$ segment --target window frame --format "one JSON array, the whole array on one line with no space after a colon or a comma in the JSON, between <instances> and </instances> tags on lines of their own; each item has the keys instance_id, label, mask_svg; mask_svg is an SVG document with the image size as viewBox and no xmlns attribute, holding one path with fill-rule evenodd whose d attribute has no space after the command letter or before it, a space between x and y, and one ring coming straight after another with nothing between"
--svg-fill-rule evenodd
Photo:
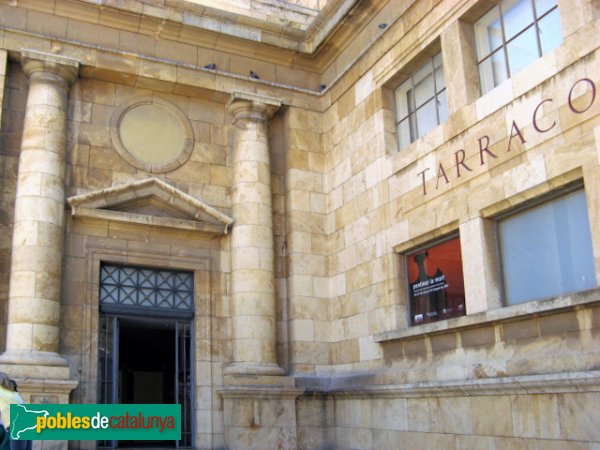
<instances>
[{"instance_id":1,"label":"window frame","mask_svg":"<svg viewBox=\"0 0 600 450\"><path fill-rule=\"evenodd\" d=\"M531 29L535 29L535 34L536 46L538 53L536 60L540 58L544 55L541 39L541 35L539 23L559 8L558 2L552 7L539 16L536 7L536 0L516 0L518 1L529 2L532 9L533 17L533 22L513 35L510 39L506 40L505 14L502 8L503 0L497 0L496 4L483 13L478 19L473 22L473 28L475 39L476 62L482 95L490 91L503 82L495 83L493 69L491 74L493 85L487 90L482 75L482 64L491 59L495 55L501 52L503 56L504 60L505 81L512 78L514 74L512 73L508 50L509 45ZM498 8L500 26L501 42L500 46L481 57L480 56L479 46L477 44L477 26L480 20L495 8ZM489 38L489 33L486 32L484 37ZM564 39L561 28L561 37Z\"/></svg>"},{"instance_id":2,"label":"window frame","mask_svg":"<svg viewBox=\"0 0 600 450\"><path fill-rule=\"evenodd\" d=\"M447 86L444 71L443 53L441 47L436 51L427 53L426 59L422 59L407 76L392 89L394 101L394 126L397 139L398 150L405 148L427 134L434 128L447 121L449 115ZM432 101L434 101L436 125L421 135L419 131L418 112ZM425 101L417 105L415 91L419 84L429 76L432 76L433 86L433 95L427 97ZM398 97L400 94L406 98L406 114L400 117L398 113L399 112ZM408 130L409 134L407 142L403 143L402 134L400 131L400 124L406 120L408 123ZM442 108L439 98L445 93L446 100L446 117L442 122L441 118L441 112ZM429 65L430 69L425 77L417 83L414 76ZM443 81L443 87L438 90L438 81L436 75L437 70L441 72ZM436 68L436 58L439 58L439 64ZM411 91L413 96L408 95ZM409 83L405 89L402 88Z\"/></svg>"},{"instance_id":3,"label":"window frame","mask_svg":"<svg viewBox=\"0 0 600 450\"><path fill-rule=\"evenodd\" d=\"M507 291L507 285L505 265L505 258L502 243L502 236L500 224L503 221L534 210L539 207L557 201L577 192L582 191L586 199L587 210L586 211L586 218L590 232L590 245L594 244L591 240L592 227L590 222L589 211L589 206L584 185L582 181L577 181L525 202L512 209L504 212L493 218L497 250L497 268L500 293L502 308L513 307L526 304L578 293L586 290L567 291L560 293L554 293L550 295L518 302L509 303ZM598 280L596 277L595 284L590 289L598 288ZM592 262L594 265L594 273L596 270L595 263L592 257Z\"/></svg>"}]
</instances>

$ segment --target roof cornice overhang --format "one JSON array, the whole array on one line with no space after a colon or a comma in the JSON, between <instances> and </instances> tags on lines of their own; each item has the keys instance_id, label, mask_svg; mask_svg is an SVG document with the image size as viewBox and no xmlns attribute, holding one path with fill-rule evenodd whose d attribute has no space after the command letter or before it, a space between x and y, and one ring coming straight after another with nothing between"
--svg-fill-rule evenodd
<instances>
[{"instance_id":1,"label":"roof cornice overhang","mask_svg":"<svg viewBox=\"0 0 600 450\"><path fill-rule=\"evenodd\" d=\"M211 0L129 0L125 1L115 0L77 0L101 8L109 8L150 18L167 21L208 31L270 45L308 55L313 55L359 0L329 0L321 11L275 0L234 0L228 3Z\"/></svg>"}]
</instances>

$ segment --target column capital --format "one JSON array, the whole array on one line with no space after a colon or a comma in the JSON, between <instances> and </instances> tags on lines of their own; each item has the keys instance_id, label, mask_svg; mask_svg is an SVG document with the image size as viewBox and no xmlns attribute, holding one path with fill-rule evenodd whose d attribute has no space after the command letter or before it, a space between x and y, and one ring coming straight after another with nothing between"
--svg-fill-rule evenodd
<instances>
[{"instance_id":1,"label":"column capital","mask_svg":"<svg viewBox=\"0 0 600 450\"><path fill-rule=\"evenodd\" d=\"M47 80L49 82L63 82L70 86L76 80L78 73L80 62L77 60L59 55L29 50L21 51L22 61L21 61L23 70L30 79L38 78Z\"/></svg>"},{"instance_id":2,"label":"column capital","mask_svg":"<svg viewBox=\"0 0 600 450\"><path fill-rule=\"evenodd\" d=\"M227 108L233 115L233 123L243 120L247 120L255 122L264 122L272 117L275 112L281 107L281 101L277 99L252 93L233 92L230 99L227 104Z\"/></svg>"}]
</instances>

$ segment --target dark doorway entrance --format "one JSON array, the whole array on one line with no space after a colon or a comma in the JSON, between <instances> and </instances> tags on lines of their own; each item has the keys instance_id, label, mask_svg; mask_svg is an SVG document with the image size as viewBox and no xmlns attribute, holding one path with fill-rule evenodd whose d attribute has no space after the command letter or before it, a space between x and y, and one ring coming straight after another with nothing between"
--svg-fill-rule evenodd
<instances>
[{"instance_id":1,"label":"dark doorway entrance","mask_svg":"<svg viewBox=\"0 0 600 450\"><path fill-rule=\"evenodd\" d=\"M175 339L175 327L173 323L155 322L137 318L121 319L120 328L119 351L119 372L121 383L119 403L146 403L150 404L171 403L176 403L174 386L175 362L173 355L173 350Z\"/></svg>"},{"instance_id":2,"label":"dark doorway entrance","mask_svg":"<svg viewBox=\"0 0 600 450\"><path fill-rule=\"evenodd\" d=\"M101 314L99 349L99 403L144 404L181 404L181 423L182 439L178 441L99 441L99 448L188 448L192 446L192 402L193 394L191 321L128 316L113 316Z\"/></svg>"},{"instance_id":3,"label":"dark doorway entrance","mask_svg":"<svg viewBox=\"0 0 600 450\"><path fill-rule=\"evenodd\" d=\"M158 321L139 318L121 318L120 323L119 350L119 378L120 382L119 403L124 404L169 404L176 403L175 390L175 361L173 354L175 339L175 324L163 321ZM163 441L122 441L118 447L175 447L175 442Z\"/></svg>"},{"instance_id":4,"label":"dark doorway entrance","mask_svg":"<svg viewBox=\"0 0 600 450\"><path fill-rule=\"evenodd\" d=\"M144 404L181 404L181 439L175 442L163 441L105 441L97 443L99 447L110 448L136 447L141 448L193 448L193 398L193 346L192 327L194 311L193 272L128 266L102 263L100 273L100 316L98 350L98 367L99 403Z\"/></svg>"}]
</instances>

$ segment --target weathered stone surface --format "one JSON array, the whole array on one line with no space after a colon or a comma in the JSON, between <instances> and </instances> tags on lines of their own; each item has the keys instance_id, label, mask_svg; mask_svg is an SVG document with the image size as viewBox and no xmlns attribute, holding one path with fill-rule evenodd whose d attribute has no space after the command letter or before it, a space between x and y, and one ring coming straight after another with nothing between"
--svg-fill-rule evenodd
<instances>
[{"instance_id":1,"label":"weathered stone surface","mask_svg":"<svg viewBox=\"0 0 600 450\"><path fill-rule=\"evenodd\" d=\"M508 306L505 301L497 225L504 217L580 185L585 190L596 279L600 279L600 103L598 95L600 8L592 0L558 1L562 43L485 95L480 94L473 25L486 11L490 2L308 0L235 2L123 1L21 0L0 5L0 98L2 105L0 159L0 347L27 361L32 348L67 356L69 360L46 358L42 369L29 363L1 367L24 382L36 368L47 383L31 401L67 400L67 389L55 380L78 380L71 402L97 402L99 335L99 269L102 262L194 272L194 403L196 448L490 448L595 448L600 440L595 430L599 326L598 289ZM191 154L159 177L179 195L160 195L135 187L149 178L148 167L132 165L115 150L108 130L114 111L136 98L161 99L177 107L190 123ZM467 315L411 328L405 254L453 234L460 234ZM406 147L398 149L394 88L441 49L449 119ZM48 52L42 65L75 57L83 63L67 102L58 87L70 73L58 67L42 84L22 73L20 62L27 59L25 48ZM89 211L64 210L64 198L103 193ZM191 211L187 196L215 209L213 215ZM167 160L177 152L173 141L154 151ZM251 374L241 378L223 373L225 369ZM308 393L292 392L294 383L308 387ZM145 133L143 121L133 134ZM199 226L211 217L218 223ZM294 377L271 376L285 371Z\"/></svg>"}]
</instances>

